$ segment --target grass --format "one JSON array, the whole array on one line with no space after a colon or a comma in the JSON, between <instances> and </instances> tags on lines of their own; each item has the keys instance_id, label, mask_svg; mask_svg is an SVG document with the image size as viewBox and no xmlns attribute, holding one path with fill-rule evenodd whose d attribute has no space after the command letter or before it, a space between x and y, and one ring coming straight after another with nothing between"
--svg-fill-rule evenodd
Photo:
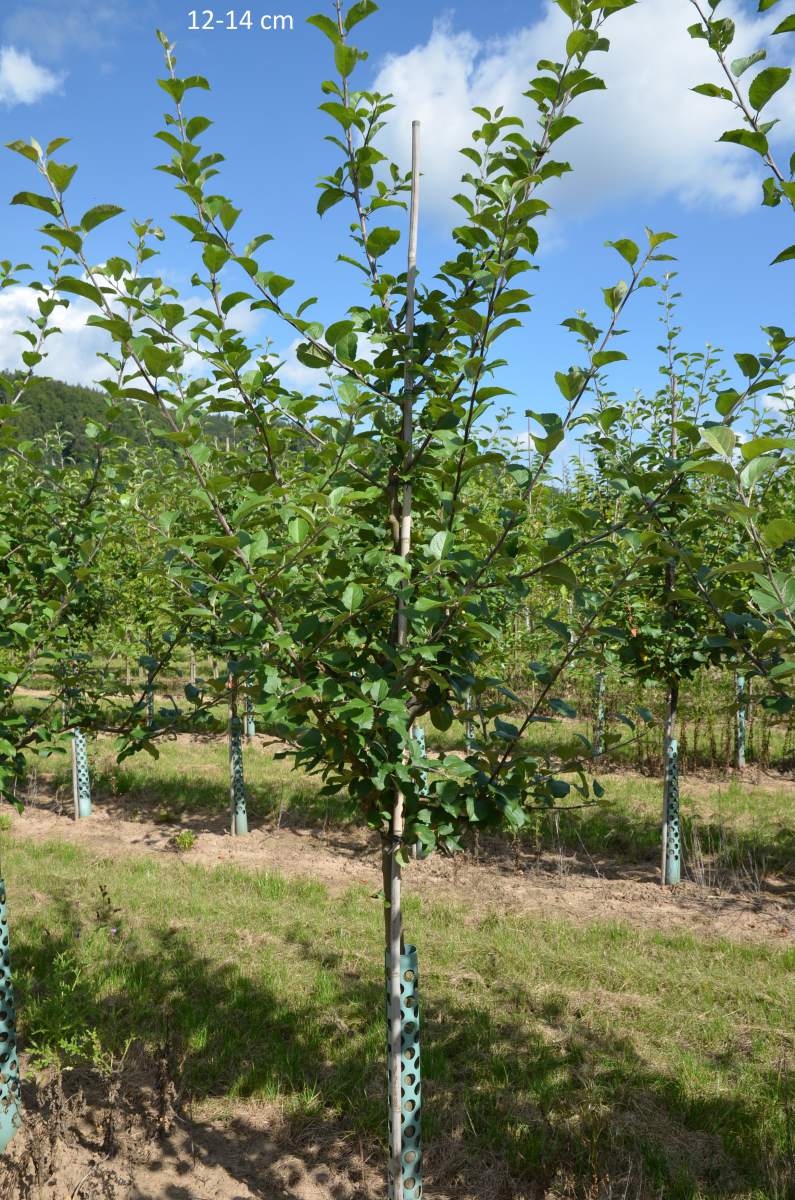
<instances>
[{"instance_id":1,"label":"grass","mask_svg":"<svg viewBox=\"0 0 795 1200\"><path fill-rule=\"evenodd\" d=\"M191 816L226 813L229 808L229 765L226 739L221 737L188 742L163 741L158 745L159 757L154 759L142 753L118 764L112 739L99 739L89 744L93 797L100 803L122 798L127 806L152 819L177 823ZM320 781L292 769L290 764L257 747L244 747L244 761L249 817L254 823L277 817L279 812L314 821L332 818L339 823L352 818L352 809L341 797L327 813L326 800L319 797ZM67 757L50 759L45 775L48 786L67 791L71 789L71 765Z\"/></svg>"},{"instance_id":2,"label":"grass","mask_svg":"<svg viewBox=\"0 0 795 1200\"><path fill-rule=\"evenodd\" d=\"M790 868L795 860L795 808L792 791L783 782L761 786L730 777L720 782L684 776L681 786L683 836L687 859L697 858L700 852L712 862L714 880L731 882L733 873L756 874ZM151 819L180 824L191 818L228 812L228 757L224 738L161 743L157 761L142 753L117 765L112 741L104 738L90 744L93 798L101 805L122 797L127 808ZM605 804L560 815L557 826L544 813L534 816L523 840L530 848L591 855L601 861L636 864L657 861L662 784L658 779L616 772L601 777L606 791ZM328 820L338 825L353 821L355 811L343 796L329 804L319 794L319 781L295 771L284 761L257 746L243 749L250 819L254 824L285 815L292 820L317 823ZM72 769L67 757L51 760L49 783L69 795Z\"/></svg>"},{"instance_id":3,"label":"grass","mask_svg":"<svg viewBox=\"0 0 795 1200\"><path fill-rule=\"evenodd\" d=\"M466 909L408 898L407 925L421 952L425 1132L437 1186L500 1178L503 1194L591 1195L599 1181L614 1180L618 1196L627 1177L646 1180L641 1195L669 1200L789 1200L795 1188L793 1147L795 988L795 951L647 932L615 924L575 925L497 912L475 922ZM198 1100L276 1102L299 1126L332 1115L366 1138L382 1137L384 1121L382 917L378 900L360 887L332 899L320 884L221 867L208 871L185 860L93 860L72 845L17 843L4 834L3 866L9 892L23 1041L42 1060L85 1053L110 1061L134 1038L154 1047L169 1032L181 1057L183 1082Z\"/></svg>"}]
</instances>

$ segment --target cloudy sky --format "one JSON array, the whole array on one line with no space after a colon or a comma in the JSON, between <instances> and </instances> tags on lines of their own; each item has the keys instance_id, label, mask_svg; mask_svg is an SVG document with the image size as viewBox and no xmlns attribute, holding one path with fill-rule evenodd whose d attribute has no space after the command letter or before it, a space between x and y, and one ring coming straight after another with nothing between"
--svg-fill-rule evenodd
<instances>
[{"instance_id":1,"label":"cloudy sky","mask_svg":"<svg viewBox=\"0 0 795 1200\"><path fill-rule=\"evenodd\" d=\"M190 31L190 0L4 0L0 17L0 139L72 137L64 159L82 164L69 195L79 211L104 200L122 204L131 217L153 216L167 228L175 205L167 177L153 171L161 144L153 140L166 99L153 81L162 71L153 29L161 26L177 44L181 72L206 74L213 88L196 109L215 119L206 144L227 153L222 189L244 208L243 234L270 232L276 237L266 252L267 265L296 279L295 297L320 296L317 317L331 322L358 296L356 272L336 262L350 217L337 208L321 222L315 212L315 180L335 166L329 118L318 112L320 82L331 73L328 41L305 23L307 15L332 6L319 0L256 1L251 12L292 14L294 31ZM717 78L709 50L686 34L695 14L688 0L640 0L635 8L610 18L611 51L594 59L609 88L584 98L576 111L585 123L558 146L576 170L547 194L554 212L542 225L539 270L529 286L537 295L526 328L505 339L515 411L556 406L555 372L577 360L577 348L559 322L584 308L598 324L605 314L600 288L621 278L621 264L604 240L643 236L643 225L676 233L684 345L699 350L708 341L731 352L761 349L760 324L793 325L793 263L770 268L771 257L793 241L791 212L761 208L757 160L749 151L716 143L731 114L726 106L691 93L692 85ZM459 155L473 124L472 105L503 105L522 113L522 93L539 57L560 58L567 22L548 0L383 0L380 14L359 28L371 57L359 70L360 85L394 93L396 106L383 148L405 163L412 118L422 120L424 170L420 264L428 279L446 253L458 178L467 161ZM649 288L627 315L625 345L632 362L615 367L614 384L619 395L655 386L658 336L656 294ZM35 183L31 165L4 150L0 197L3 209L1 257L35 258L33 212L7 206L12 194ZM83 305L78 302L68 316L65 337L51 343L48 371L69 380L88 381L103 373L94 358L99 334L85 327ZM14 365L21 341L12 334L33 294L0 294L0 368ZM724 0L738 24L736 54L751 52L774 20L742 0ZM195 254L177 228L160 269L188 292ZM774 109L781 148L795 145L795 88ZM125 228L117 220L93 235L96 260L118 250ZM291 340L276 325L251 329L289 355ZM779 37L779 62L795 54L795 42ZM293 364L290 377L300 385L304 369Z\"/></svg>"}]
</instances>

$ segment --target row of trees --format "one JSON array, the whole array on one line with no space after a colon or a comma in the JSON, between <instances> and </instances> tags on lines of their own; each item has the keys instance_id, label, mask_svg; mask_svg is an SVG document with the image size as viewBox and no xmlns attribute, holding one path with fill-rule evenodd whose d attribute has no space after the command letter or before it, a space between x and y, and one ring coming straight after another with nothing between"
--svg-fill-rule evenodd
<instances>
[{"instance_id":1,"label":"row of trees","mask_svg":"<svg viewBox=\"0 0 795 1200\"><path fill-rule=\"evenodd\" d=\"M565 679L584 657L617 658L668 688L665 878L672 878L676 812L676 714L679 685L707 661L728 664L760 679L764 705L787 711L795 611L794 524L788 457L795 445L787 381L793 339L775 324L765 328L756 354L738 353L728 375L714 354L682 349L665 232L614 241L624 278L603 290L607 316L597 324L581 313L565 320L578 342L577 362L557 374L561 411L531 413L535 454L527 464L492 435L489 414L501 400L499 340L531 311L522 276L533 267L546 213L545 186L570 168L555 156L582 94L604 86L589 64L609 46L604 27L634 0L558 0L572 25L558 61L542 60L526 91L538 123L479 107L457 203L461 211L446 261L420 271L421 135L414 126L412 171L407 175L379 149L390 99L353 85L364 54L352 41L377 4L335 2L334 12L310 18L330 44L335 74L322 85L336 161L320 181L319 213L344 203L352 215L346 258L361 280L361 298L328 325L312 319L313 298L297 300L265 232L239 242L240 209L217 188L223 155L203 145L211 121L190 108L207 80L178 74L174 46L160 34L167 72L159 83L172 104L158 135L179 197L175 220L196 244L198 306L183 299L155 266L166 236L154 219L133 221L131 250L96 263L91 252L92 231L122 211L110 202L74 214L67 193L77 168L59 159L66 139L12 144L40 175L38 188L13 198L42 215L47 280L37 283L38 313L24 331L23 373L1 382L8 397L0 409L0 551L3 669L0 678L0 787L12 800L31 753L53 753L70 730L108 724L109 682L77 657L96 625L149 630L146 687L115 698L112 722L125 754L151 746L159 727L146 718L147 693L179 645L201 645L230 667L186 692L196 721L229 698L230 677L253 693L259 721L286 742L297 766L320 775L328 793L348 792L382 840L389 1006L390 1193L402 1200L422 1193L415 958L402 933L401 879L410 846L455 851L470 827L521 828L536 809L600 798L590 742L564 761L531 749L523 735L537 722L569 713ZM90 322L108 334L103 415L86 427L91 463L80 467L15 434L15 425L64 306L78 295L93 306ZM626 357L616 343L641 288L661 286L665 338L660 391L622 404L610 389L609 366ZM789 73L765 67L745 94L726 55L733 30L712 1L696 26L731 75L734 99L753 138L730 136L762 154L774 175L765 184L765 202L793 201L793 183L772 164L760 111ZM239 313L264 313L299 337L298 359L318 375L310 395L287 387L276 358L246 340ZM527 613L537 634L531 698L513 693L498 670L505 628ZM465 753L430 758L414 731L425 716L440 729L478 715ZM583 470L565 491L551 483L552 456L568 435L583 444ZM134 405L153 435L145 453L134 453L124 427ZM48 697L20 706L20 690L44 668ZM220 415L235 424L236 437L219 444L207 421ZM2 263L0 287L15 287L28 273Z\"/></svg>"}]
</instances>

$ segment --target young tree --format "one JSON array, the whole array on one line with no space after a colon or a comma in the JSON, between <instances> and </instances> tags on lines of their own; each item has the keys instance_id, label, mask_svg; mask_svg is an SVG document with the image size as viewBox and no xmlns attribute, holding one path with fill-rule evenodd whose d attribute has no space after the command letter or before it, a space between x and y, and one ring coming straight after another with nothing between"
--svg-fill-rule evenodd
<instances>
[{"instance_id":1,"label":"young tree","mask_svg":"<svg viewBox=\"0 0 795 1200\"><path fill-rule=\"evenodd\" d=\"M452 232L454 251L435 273L416 270L420 136L415 126L413 171L407 177L377 148L390 98L352 87L352 74L366 55L350 42L352 32L377 6L369 0L345 8L338 0L335 19L323 14L310 18L332 45L337 76L323 85L340 163L320 181L319 213L345 201L352 206L350 263L360 272L365 296L328 326L306 316L313 299L288 307L290 279L260 262L264 233L239 248L234 233L241 211L211 187L223 157L200 146L209 119L186 112L186 96L208 85L201 76L178 77L173 45L161 35L169 73L159 83L175 104L158 136L172 152L163 169L174 177L185 208L175 218L199 246L202 264L192 283L206 292L206 304L191 310L159 275L144 273L162 235L151 221L135 223L135 257L92 264L87 243L94 224L120 210L103 204L73 222L64 199L73 171L33 145L15 147L36 163L49 195L25 193L16 199L48 212L74 257L75 274L59 279L60 289L89 298L116 347L105 388L111 403L144 402L160 415L202 518L193 529L163 534L170 570L197 599L195 616L215 616L234 645L239 672L254 675L260 716L289 743L295 763L322 774L328 792L346 790L381 836L390 1004L391 1190L401 1199L421 1194L420 1095L413 1091L411 1112L401 1104L402 1086L418 1087L415 968L403 941L400 879L411 845L456 850L466 829L491 824L520 828L531 809L553 805L573 791L593 795L582 761L551 762L527 750L522 734L543 712L570 711L554 689L648 555L637 525L651 523L669 484L662 463L650 484L632 470L625 480L632 515L606 525L595 512L568 511L571 524L546 541L532 565L519 564L521 531L551 455L569 430L588 419L585 402L598 369L625 356L609 348L630 298L653 280L645 273L665 235L651 235L644 255L628 238L615 243L629 278L604 291L610 317L605 331L594 330L588 363L558 374L564 413L538 413L537 462L528 469L477 435L500 388L496 342L530 310L520 276L534 265L544 183L569 169L550 150L577 120L569 111L579 95L603 86L585 65L592 53L607 49L604 21L634 0L560 0L572 23L561 62L542 60L526 94L538 112L537 132L506 112L480 109L458 203L464 216ZM511 719L517 700L481 667L499 633L495 618L525 599L532 580L562 580L567 593L563 612L546 614L548 657L533 667L539 689L518 726ZM279 322L300 336L299 359L318 372L319 390L309 397L284 386L275 357L246 342L233 316L241 306ZM489 691L488 723L465 755L429 759L412 730L425 714L441 728ZM631 523L621 568L605 596L596 597L580 580L594 548ZM199 416L206 411L234 414L250 444L222 450L208 439ZM478 478L495 466L505 473L505 495L487 520L471 500ZM407 266L397 260L398 229L378 222L410 203ZM204 375L186 369L187 355L199 357Z\"/></svg>"}]
</instances>

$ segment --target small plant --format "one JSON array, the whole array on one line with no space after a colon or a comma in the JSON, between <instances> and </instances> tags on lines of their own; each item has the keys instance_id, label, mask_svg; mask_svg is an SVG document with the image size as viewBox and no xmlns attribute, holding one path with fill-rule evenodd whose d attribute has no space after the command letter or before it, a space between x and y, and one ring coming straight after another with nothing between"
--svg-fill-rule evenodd
<instances>
[{"instance_id":1,"label":"small plant","mask_svg":"<svg viewBox=\"0 0 795 1200\"><path fill-rule=\"evenodd\" d=\"M0 814L0 833L10 832L12 825L10 815L6 813Z\"/></svg>"},{"instance_id":2,"label":"small plant","mask_svg":"<svg viewBox=\"0 0 795 1200\"><path fill-rule=\"evenodd\" d=\"M172 842L176 850L180 852L185 852L192 849L196 841L196 835L191 829L185 829L174 835Z\"/></svg>"},{"instance_id":3,"label":"small plant","mask_svg":"<svg viewBox=\"0 0 795 1200\"><path fill-rule=\"evenodd\" d=\"M95 913L96 923L99 928L107 928L113 937L118 933L118 922L117 917L121 909L114 906L108 890L104 884L99 883L99 899Z\"/></svg>"}]
</instances>

